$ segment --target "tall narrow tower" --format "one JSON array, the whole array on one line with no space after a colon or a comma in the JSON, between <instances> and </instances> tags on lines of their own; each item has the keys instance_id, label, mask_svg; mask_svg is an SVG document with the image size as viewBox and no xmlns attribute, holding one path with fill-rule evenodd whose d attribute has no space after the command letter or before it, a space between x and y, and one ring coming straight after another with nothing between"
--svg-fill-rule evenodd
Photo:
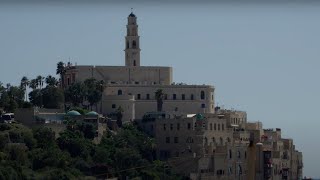
<instances>
[{"instance_id":1,"label":"tall narrow tower","mask_svg":"<svg viewBox=\"0 0 320 180\"><path fill-rule=\"evenodd\" d=\"M125 53L125 62L126 66L140 66L140 46L138 32L137 17L131 12L132 13L128 16L127 33L127 34L125 38L126 42Z\"/></svg>"}]
</instances>

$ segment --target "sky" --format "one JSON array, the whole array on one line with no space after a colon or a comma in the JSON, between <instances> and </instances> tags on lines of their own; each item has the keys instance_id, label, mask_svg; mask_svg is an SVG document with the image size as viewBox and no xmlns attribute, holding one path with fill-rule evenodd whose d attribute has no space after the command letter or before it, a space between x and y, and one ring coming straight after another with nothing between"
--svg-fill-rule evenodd
<instances>
[{"instance_id":1,"label":"sky","mask_svg":"<svg viewBox=\"0 0 320 180\"><path fill-rule=\"evenodd\" d=\"M38 75L55 75L57 61L70 61L79 65L124 65L124 53L127 16L131 13L131 7L138 18L141 54L141 64L147 66L172 66L174 71L173 77L175 82L182 82L190 84L209 84L215 86L215 96L216 104L225 108L247 111L249 121L261 121L265 128L281 128L283 137L288 138L293 138L297 149L303 152L304 164L304 176L320 177L319 167L320 157L318 153L320 145L313 142L319 137L318 130L320 124L318 114L320 95L319 71L320 63L320 4L314 3L289 2L277 3L253 3L249 1L224 3L218 2L211 3L204 1L197 4L191 2L183 4L177 1L160 3L148 3L141 1L137 3L104 3L100 2L92 3L84 3L66 2L62 0L55 3L40 3L36 1L28 4L0 1L0 81L4 84L9 83L18 85L22 76L27 76L30 80Z\"/></svg>"}]
</instances>

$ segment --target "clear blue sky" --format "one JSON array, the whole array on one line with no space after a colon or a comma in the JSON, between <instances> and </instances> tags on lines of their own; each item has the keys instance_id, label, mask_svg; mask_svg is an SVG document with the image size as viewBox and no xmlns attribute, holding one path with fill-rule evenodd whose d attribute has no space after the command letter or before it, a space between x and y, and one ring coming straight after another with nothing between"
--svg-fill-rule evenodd
<instances>
[{"instance_id":1,"label":"clear blue sky","mask_svg":"<svg viewBox=\"0 0 320 180\"><path fill-rule=\"evenodd\" d=\"M17 4L0 4L0 82L17 84L24 75L33 78L37 75L55 74L56 63L61 60L66 61L70 58L73 63L99 65L124 65L124 42L126 19L132 6L138 18L141 48L141 65L151 65L172 66L174 70L174 81L192 84L210 84L215 86L215 101L226 108L233 108L247 111L249 121L262 121L265 128L280 127L285 138L293 138L297 148L304 153L304 174L316 177L320 177L319 166L320 158L318 154L320 149L318 129L320 125L318 113L320 98L319 68L320 64L320 5L294 4L233 4L229 3L223 4L214 3L210 4L157 4L117 4L100 3L88 5L72 4L38 4L25 5Z\"/></svg>"}]
</instances>

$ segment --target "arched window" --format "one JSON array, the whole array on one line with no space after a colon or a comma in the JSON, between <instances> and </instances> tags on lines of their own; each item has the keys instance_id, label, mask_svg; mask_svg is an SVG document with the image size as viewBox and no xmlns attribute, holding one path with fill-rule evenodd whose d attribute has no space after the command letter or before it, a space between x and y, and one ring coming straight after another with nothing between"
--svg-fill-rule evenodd
<instances>
[{"instance_id":1,"label":"arched window","mask_svg":"<svg viewBox=\"0 0 320 180\"><path fill-rule=\"evenodd\" d=\"M193 100L194 100L194 96L195 95L191 94L190 99Z\"/></svg>"},{"instance_id":2,"label":"arched window","mask_svg":"<svg viewBox=\"0 0 320 180\"><path fill-rule=\"evenodd\" d=\"M133 61L133 66L136 66L136 60Z\"/></svg>"},{"instance_id":3,"label":"arched window","mask_svg":"<svg viewBox=\"0 0 320 180\"><path fill-rule=\"evenodd\" d=\"M118 90L118 95L122 95L122 90Z\"/></svg>"},{"instance_id":4,"label":"arched window","mask_svg":"<svg viewBox=\"0 0 320 180\"><path fill-rule=\"evenodd\" d=\"M205 99L205 92L203 91L201 91L201 99Z\"/></svg>"},{"instance_id":5,"label":"arched window","mask_svg":"<svg viewBox=\"0 0 320 180\"><path fill-rule=\"evenodd\" d=\"M215 143L216 143L215 137L212 137L212 142Z\"/></svg>"},{"instance_id":6,"label":"arched window","mask_svg":"<svg viewBox=\"0 0 320 180\"><path fill-rule=\"evenodd\" d=\"M220 145L223 145L223 139L224 138L220 137Z\"/></svg>"},{"instance_id":7,"label":"arched window","mask_svg":"<svg viewBox=\"0 0 320 180\"><path fill-rule=\"evenodd\" d=\"M136 48L136 41L133 40L132 45L133 48Z\"/></svg>"},{"instance_id":8,"label":"arched window","mask_svg":"<svg viewBox=\"0 0 320 180\"><path fill-rule=\"evenodd\" d=\"M227 137L227 142L230 143L231 141L230 137Z\"/></svg>"}]
</instances>

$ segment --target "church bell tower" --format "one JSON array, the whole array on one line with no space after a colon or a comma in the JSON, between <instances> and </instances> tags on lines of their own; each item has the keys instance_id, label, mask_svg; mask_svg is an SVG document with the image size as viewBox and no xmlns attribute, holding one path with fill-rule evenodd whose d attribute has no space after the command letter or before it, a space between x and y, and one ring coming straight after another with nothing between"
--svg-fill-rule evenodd
<instances>
[{"instance_id":1,"label":"church bell tower","mask_svg":"<svg viewBox=\"0 0 320 180\"><path fill-rule=\"evenodd\" d=\"M125 65L128 66L140 66L140 46L138 32L137 17L131 11L131 13L128 17L128 23L126 27L127 27L127 34L125 38Z\"/></svg>"}]
</instances>

